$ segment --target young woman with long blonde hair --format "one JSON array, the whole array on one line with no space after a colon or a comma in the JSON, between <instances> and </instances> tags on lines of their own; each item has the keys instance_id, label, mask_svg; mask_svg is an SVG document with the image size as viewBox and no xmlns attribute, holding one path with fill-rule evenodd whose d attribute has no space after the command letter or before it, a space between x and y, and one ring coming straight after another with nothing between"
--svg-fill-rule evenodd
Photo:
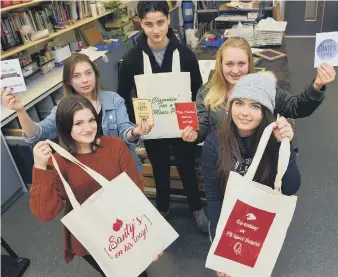
<instances>
[{"instance_id":1,"label":"young woman with long blonde hair","mask_svg":"<svg viewBox=\"0 0 338 277\"><path fill-rule=\"evenodd\" d=\"M182 133L182 137L185 141L194 142L203 142L209 132L215 128L225 117L228 107L227 103L233 88L242 77L254 72L253 55L249 44L244 38L234 37L226 40L217 52L215 71L210 82L201 88L198 93L196 99L200 128L199 132L193 131L191 127L187 127ZM336 73L333 67L326 63L322 63L317 70L317 75L314 81L299 95L292 95L277 87L276 100L275 115L278 113L287 118L301 118L309 116L315 111L325 98L325 85L331 83L335 78Z\"/></svg>"}]
</instances>

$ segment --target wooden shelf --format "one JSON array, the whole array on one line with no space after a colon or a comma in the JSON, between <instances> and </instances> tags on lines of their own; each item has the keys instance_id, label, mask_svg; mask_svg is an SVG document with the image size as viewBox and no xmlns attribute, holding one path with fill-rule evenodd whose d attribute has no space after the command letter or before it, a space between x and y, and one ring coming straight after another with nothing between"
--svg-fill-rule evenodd
<instances>
[{"instance_id":1,"label":"wooden shelf","mask_svg":"<svg viewBox=\"0 0 338 277\"><path fill-rule=\"evenodd\" d=\"M16 9L25 8L31 6L36 5L42 2L44 2L44 0L33 0L33 1L21 4L8 6L9 7L1 8L0 11L1 13L8 12Z\"/></svg>"},{"instance_id":2,"label":"wooden shelf","mask_svg":"<svg viewBox=\"0 0 338 277\"><path fill-rule=\"evenodd\" d=\"M19 52L45 42L49 40L64 34L70 31L80 27L91 22L92 22L113 12L117 10L110 10L96 17L88 17L78 20L72 25L71 25L66 28L50 34L48 37L25 44L17 47L11 48L11 49L7 51L3 51L1 54L1 60L13 55Z\"/></svg>"},{"instance_id":3,"label":"wooden shelf","mask_svg":"<svg viewBox=\"0 0 338 277\"><path fill-rule=\"evenodd\" d=\"M218 9L200 9L196 11L198 12L196 13L218 13Z\"/></svg>"},{"instance_id":4,"label":"wooden shelf","mask_svg":"<svg viewBox=\"0 0 338 277\"><path fill-rule=\"evenodd\" d=\"M259 8L250 8L246 9L241 9L225 10L218 10L218 12L223 13L229 13L246 12L259 12ZM269 10L273 10L273 7L265 7L265 11Z\"/></svg>"},{"instance_id":5,"label":"wooden shelf","mask_svg":"<svg viewBox=\"0 0 338 277\"><path fill-rule=\"evenodd\" d=\"M247 23L251 23L255 22L256 19L252 19L244 18L245 17L241 18L236 18L235 16L233 17L228 18L223 15L221 15L214 19L216 23L217 22L236 22Z\"/></svg>"},{"instance_id":6,"label":"wooden shelf","mask_svg":"<svg viewBox=\"0 0 338 277\"><path fill-rule=\"evenodd\" d=\"M207 9L201 9L197 10L197 13L230 13L248 12L258 12L259 10L259 8L250 8L246 9L237 9L229 10ZM265 10L273 10L273 7L266 7Z\"/></svg>"}]
</instances>

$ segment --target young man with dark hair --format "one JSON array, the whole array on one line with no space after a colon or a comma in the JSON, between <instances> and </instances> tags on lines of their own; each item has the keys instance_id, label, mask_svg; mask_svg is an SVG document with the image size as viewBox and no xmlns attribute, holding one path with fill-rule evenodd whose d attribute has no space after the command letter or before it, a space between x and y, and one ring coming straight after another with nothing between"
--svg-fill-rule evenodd
<instances>
[{"instance_id":1,"label":"young man with dark hair","mask_svg":"<svg viewBox=\"0 0 338 277\"><path fill-rule=\"evenodd\" d=\"M189 72L191 83L192 101L195 101L197 92L202 84L202 80L197 59L194 53L185 45L179 42L172 30L169 26L170 22L169 7L167 1L140 1L137 6L138 14L141 20L142 31L139 36L137 44L124 56L120 71L118 93L124 98L130 120L135 123L135 117L132 102L132 97L137 97L137 91L134 79L134 75L141 75L145 73L144 56L148 56L153 74L168 72L172 72L174 52L178 51L179 55L179 61L181 72ZM144 141L145 146L148 156L153 168L157 194L156 199L157 208L163 216L167 216L170 211L170 157L171 149L174 154L177 165L188 201L191 210L195 218L197 225L201 231L208 232L208 222L203 209L198 190L196 172L194 166L196 145L191 143L184 142L181 138L166 138L164 139L150 139Z\"/></svg>"}]
</instances>

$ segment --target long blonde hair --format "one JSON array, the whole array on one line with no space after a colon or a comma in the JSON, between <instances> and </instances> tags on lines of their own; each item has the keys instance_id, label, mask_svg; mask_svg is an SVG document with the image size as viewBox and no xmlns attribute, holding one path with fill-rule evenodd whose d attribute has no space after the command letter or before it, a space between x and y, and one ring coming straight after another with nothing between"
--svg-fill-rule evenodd
<instances>
[{"instance_id":1,"label":"long blonde hair","mask_svg":"<svg viewBox=\"0 0 338 277\"><path fill-rule=\"evenodd\" d=\"M225 108L226 104L225 102L227 95L227 82L224 77L222 67L223 58L222 55L225 49L229 47L238 48L244 50L248 57L249 67L249 73L254 73L253 62L253 57L249 43L244 38L238 37L234 37L226 40L222 45L217 52L216 57L216 62L215 71L213 75L211 80L207 86L209 89L209 91L205 97L204 104L208 109L213 110L217 110L221 108Z\"/></svg>"}]
</instances>

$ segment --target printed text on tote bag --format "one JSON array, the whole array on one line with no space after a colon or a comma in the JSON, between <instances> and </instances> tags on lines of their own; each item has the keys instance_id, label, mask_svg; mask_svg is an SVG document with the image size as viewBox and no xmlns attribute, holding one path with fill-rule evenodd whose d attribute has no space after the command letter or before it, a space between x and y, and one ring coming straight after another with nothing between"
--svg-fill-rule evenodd
<instances>
[{"instance_id":1,"label":"printed text on tote bag","mask_svg":"<svg viewBox=\"0 0 338 277\"><path fill-rule=\"evenodd\" d=\"M267 235L275 217L275 213L268 212L251 206L239 200L237 200L224 229L220 240L214 253L215 255L229 259L251 267L254 267Z\"/></svg>"},{"instance_id":2,"label":"printed text on tote bag","mask_svg":"<svg viewBox=\"0 0 338 277\"><path fill-rule=\"evenodd\" d=\"M143 241L147 239L147 234L152 223L145 214L132 220L132 222L125 223L121 220L117 218L115 222L112 225L112 232L113 234L109 237L108 242L108 247L103 249L111 259L118 258L125 253L131 250L138 242Z\"/></svg>"}]
</instances>

